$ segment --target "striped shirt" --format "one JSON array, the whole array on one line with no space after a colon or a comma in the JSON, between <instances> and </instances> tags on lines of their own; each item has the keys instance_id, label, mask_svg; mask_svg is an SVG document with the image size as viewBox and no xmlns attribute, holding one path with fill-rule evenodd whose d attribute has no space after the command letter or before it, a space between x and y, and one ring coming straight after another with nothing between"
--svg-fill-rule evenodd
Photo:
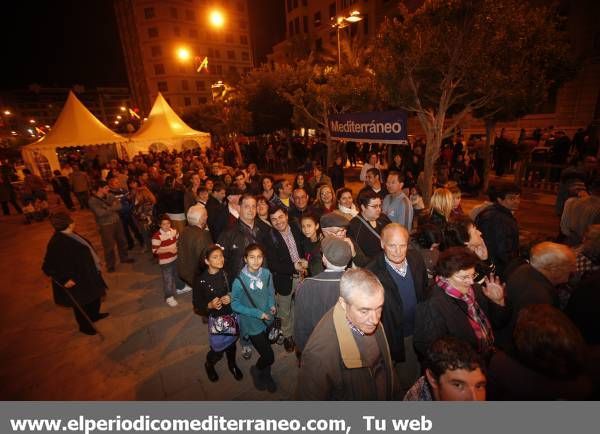
<instances>
[{"instance_id":1,"label":"striped shirt","mask_svg":"<svg viewBox=\"0 0 600 434\"><path fill-rule=\"evenodd\" d=\"M152 236L152 252L158 259L160 265L169 264L177 259L177 242L179 235L176 229L172 228L168 231L164 232L161 228ZM159 253L158 250L161 248L168 248Z\"/></svg>"}]
</instances>

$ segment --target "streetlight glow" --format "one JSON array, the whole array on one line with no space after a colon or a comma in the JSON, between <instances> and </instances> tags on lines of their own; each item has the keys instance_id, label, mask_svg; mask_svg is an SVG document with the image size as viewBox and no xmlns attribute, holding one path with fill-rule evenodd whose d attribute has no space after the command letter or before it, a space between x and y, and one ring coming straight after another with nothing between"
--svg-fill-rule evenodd
<instances>
[{"instance_id":1,"label":"streetlight glow","mask_svg":"<svg viewBox=\"0 0 600 434\"><path fill-rule=\"evenodd\" d=\"M10 112L12 111L6 110L2 113L4 113L4 115L9 116L13 113Z\"/></svg>"},{"instance_id":2,"label":"streetlight glow","mask_svg":"<svg viewBox=\"0 0 600 434\"><path fill-rule=\"evenodd\" d=\"M338 65L338 71L341 67L341 58L340 35L340 29L345 28L352 24L356 23L362 20L363 18L358 10L353 10L348 16L344 17L338 16L335 21L332 25L333 28L336 28L337 37Z\"/></svg>"},{"instance_id":3,"label":"streetlight glow","mask_svg":"<svg viewBox=\"0 0 600 434\"><path fill-rule=\"evenodd\" d=\"M182 61L186 61L191 59L191 53L188 48L183 47L181 47L177 49L176 53L178 58Z\"/></svg>"},{"instance_id":4,"label":"streetlight glow","mask_svg":"<svg viewBox=\"0 0 600 434\"><path fill-rule=\"evenodd\" d=\"M214 27L223 27L223 26L225 22L225 18L223 14L220 10L212 10L209 14L209 20L210 24Z\"/></svg>"},{"instance_id":5,"label":"streetlight glow","mask_svg":"<svg viewBox=\"0 0 600 434\"><path fill-rule=\"evenodd\" d=\"M29 123L34 124L37 122L33 119L31 119L30 118Z\"/></svg>"},{"instance_id":6,"label":"streetlight glow","mask_svg":"<svg viewBox=\"0 0 600 434\"><path fill-rule=\"evenodd\" d=\"M360 12L356 10L354 11L352 11L349 16L345 18L346 21L352 23L354 23L362 20L363 19L360 15Z\"/></svg>"},{"instance_id":7,"label":"streetlight glow","mask_svg":"<svg viewBox=\"0 0 600 434\"><path fill-rule=\"evenodd\" d=\"M126 112L126 107L125 106L121 106L120 109L120 110L124 112L125 110Z\"/></svg>"}]
</instances>

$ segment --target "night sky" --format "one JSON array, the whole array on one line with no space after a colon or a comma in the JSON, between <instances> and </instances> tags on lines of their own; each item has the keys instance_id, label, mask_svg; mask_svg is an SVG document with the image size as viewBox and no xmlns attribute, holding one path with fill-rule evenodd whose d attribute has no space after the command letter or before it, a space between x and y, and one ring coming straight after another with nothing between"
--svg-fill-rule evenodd
<instances>
[{"instance_id":1,"label":"night sky","mask_svg":"<svg viewBox=\"0 0 600 434\"><path fill-rule=\"evenodd\" d=\"M0 89L24 88L33 82L45 86L62 86L69 87L75 84L87 86L128 86L127 78L112 0L45 0L38 2L6 1L3 5L1 32L3 73L0 82ZM249 0L249 8L256 58L264 61L271 47L285 36L284 2L269 0Z\"/></svg>"}]
</instances>

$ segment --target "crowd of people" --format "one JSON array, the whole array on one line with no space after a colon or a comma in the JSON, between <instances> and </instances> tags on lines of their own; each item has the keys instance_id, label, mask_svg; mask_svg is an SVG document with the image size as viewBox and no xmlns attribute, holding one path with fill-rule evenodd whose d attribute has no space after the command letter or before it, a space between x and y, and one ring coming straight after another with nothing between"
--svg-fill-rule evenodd
<instances>
[{"instance_id":1,"label":"crowd of people","mask_svg":"<svg viewBox=\"0 0 600 434\"><path fill-rule=\"evenodd\" d=\"M60 175L70 178L80 209L90 209L96 220L104 254L104 271L113 273L117 266L115 248L121 264L134 261L130 254L136 243L154 256L161 273L166 308L178 306L182 294L192 291L192 307L208 326L209 346L204 368L211 383L220 380L216 365L225 352L229 370L237 381L245 376L236 363L238 344L242 358L259 357L249 371L255 388L275 392L279 386L270 368L277 362L272 345L280 345L298 358L298 382L295 398L303 400L501 400L591 399L598 396L596 361L600 312L597 292L600 275L600 177L587 160L566 171L560 236L525 247L520 244L517 212L522 191L512 183L491 185L488 199L466 214L460 204L466 178L434 178L435 188L428 209L418 193L418 183L423 181L417 158L398 153L387 163L376 151L366 157L360 176L365 186L356 194L346 186L342 156L328 170L317 162L291 179L261 175L256 164L229 168L218 151L212 154L185 152L138 155L129 162L113 160L93 178L74 163L70 173L57 175L57 192L69 210L75 204L60 193ZM95 334L94 322L109 316L99 311L105 288L100 260L91 243L77 233L67 210L49 215L56 232L48 246L42 270L53 279L55 302L72 306L82 333ZM469 164L467 148L457 151L450 161Z\"/></svg>"}]
</instances>

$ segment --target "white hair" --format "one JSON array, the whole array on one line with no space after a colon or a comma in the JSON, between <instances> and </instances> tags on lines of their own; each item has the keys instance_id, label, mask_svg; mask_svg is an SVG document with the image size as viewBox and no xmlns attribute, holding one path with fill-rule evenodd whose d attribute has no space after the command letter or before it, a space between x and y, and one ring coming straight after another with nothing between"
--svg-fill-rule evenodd
<instances>
[{"instance_id":1,"label":"white hair","mask_svg":"<svg viewBox=\"0 0 600 434\"><path fill-rule=\"evenodd\" d=\"M193 226L197 226L201 218L203 213L207 213L205 207L201 204L196 204L188 209L187 216L186 215L187 219L189 225Z\"/></svg>"}]
</instances>

